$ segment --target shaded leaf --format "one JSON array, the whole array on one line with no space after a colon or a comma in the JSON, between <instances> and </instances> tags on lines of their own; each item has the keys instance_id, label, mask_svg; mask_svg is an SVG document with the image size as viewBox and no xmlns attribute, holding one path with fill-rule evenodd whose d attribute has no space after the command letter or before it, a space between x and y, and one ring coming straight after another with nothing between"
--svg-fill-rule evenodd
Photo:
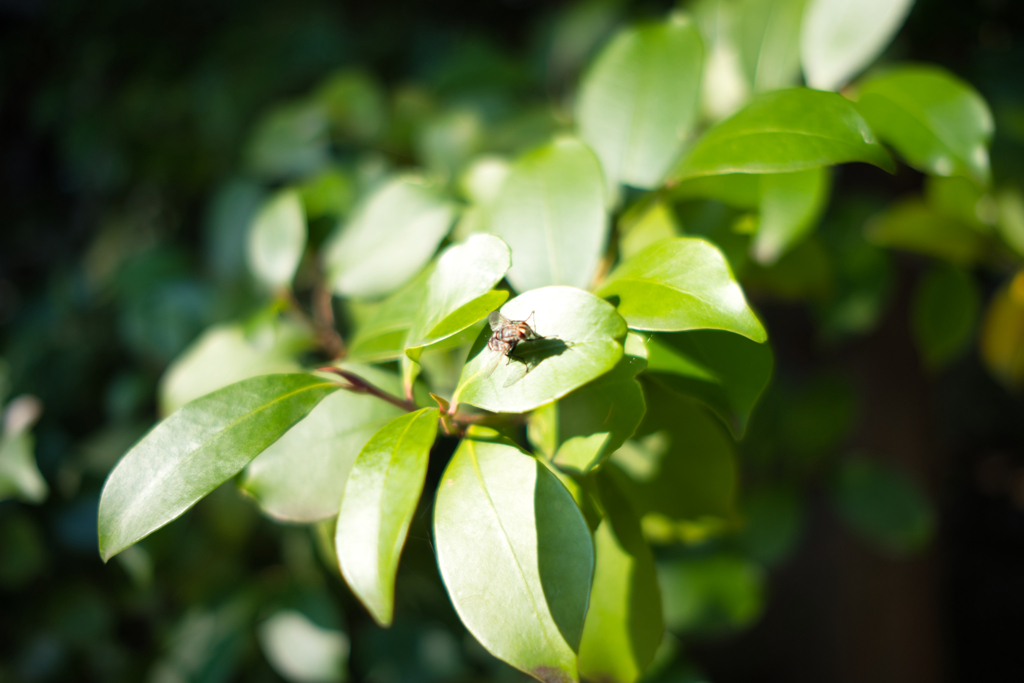
<instances>
[{"instance_id":1,"label":"shaded leaf","mask_svg":"<svg viewBox=\"0 0 1024 683\"><path fill-rule=\"evenodd\" d=\"M397 289L407 282L426 265L453 223L455 216L453 204L416 179L398 177L381 186L357 206L351 219L334 233L324 248L324 258L329 280L338 295L364 299L379 298Z\"/></svg>"},{"instance_id":2,"label":"shaded leaf","mask_svg":"<svg viewBox=\"0 0 1024 683\"><path fill-rule=\"evenodd\" d=\"M706 328L729 330L759 342L767 340L766 332L748 305L723 256L710 242L696 238L677 238L653 244L617 267L596 293L603 297L618 297L618 311L633 329L657 331L675 331Z\"/></svg>"},{"instance_id":3,"label":"shaded leaf","mask_svg":"<svg viewBox=\"0 0 1024 683\"><path fill-rule=\"evenodd\" d=\"M596 157L585 145L571 138L562 138L524 156L515 163L490 211L490 229L512 248L512 264L507 277L514 288L521 292L550 285L568 285L586 289L593 278L605 246L607 227L602 176Z\"/></svg>"},{"instance_id":4,"label":"shaded leaf","mask_svg":"<svg viewBox=\"0 0 1024 683\"><path fill-rule=\"evenodd\" d=\"M450 338L486 317L507 299L508 291L493 291L493 287L502 279L510 265L510 250L502 240L492 235L472 235L463 243L447 248L440 256L426 284L426 293L410 329L404 349L410 358L417 361L424 349Z\"/></svg>"},{"instance_id":5,"label":"shaded leaf","mask_svg":"<svg viewBox=\"0 0 1024 683\"><path fill-rule=\"evenodd\" d=\"M341 391L326 399L310 413L308 417L269 447L247 467L239 483L241 490L253 497L267 514L279 519L298 522L313 522L338 514L349 473L360 451L373 434L404 411L388 402L370 395ZM377 368L346 362L341 366L393 395L401 395L400 383L395 375Z\"/></svg>"},{"instance_id":6,"label":"shaded leaf","mask_svg":"<svg viewBox=\"0 0 1024 683\"><path fill-rule=\"evenodd\" d=\"M671 391L698 399L714 411L730 429L736 438L742 437L753 408L768 384L773 368L773 355L769 345L755 343L739 335L713 330L698 330L684 333L652 335L647 344L648 362L645 375Z\"/></svg>"},{"instance_id":7,"label":"shaded leaf","mask_svg":"<svg viewBox=\"0 0 1024 683\"><path fill-rule=\"evenodd\" d=\"M800 36L800 56L807 82L810 87L823 90L837 90L875 60L890 42L903 24L915 0L863 0L853 3L842 0L807 0Z\"/></svg>"},{"instance_id":8,"label":"shaded leaf","mask_svg":"<svg viewBox=\"0 0 1024 683\"><path fill-rule=\"evenodd\" d=\"M934 368L940 367L962 353L971 341L976 323L980 301L978 288L970 274L952 266L936 265L927 272L919 283L914 293L911 321L915 339L927 366Z\"/></svg>"},{"instance_id":9,"label":"shaded leaf","mask_svg":"<svg viewBox=\"0 0 1024 683\"><path fill-rule=\"evenodd\" d=\"M583 628L594 564L593 548L588 527L570 493L544 465L508 444L470 439L464 440L447 466L438 489L434 515L434 533L438 566L458 616L477 640L494 655L542 681L577 681L576 655Z\"/></svg>"},{"instance_id":10,"label":"shaded leaf","mask_svg":"<svg viewBox=\"0 0 1024 683\"><path fill-rule=\"evenodd\" d=\"M1018 272L1007 286L996 293L990 301L982 327L980 344L981 356L991 374L1006 386L1016 389L1024 384L1024 273Z\"/></svg>"},{"instance_id":11,"label":"shaded leaf","mask_svg":"<svg viewBox=\"0 0 1024 683\"><path fill-rule=\"evenodd\" d=\"M718 554L659 563L658 572L662 595L666 626L676 633L709 636L720 636L737 631L752 624L762 613L764 606L764 579L761 571L747 560L725 554Z\"/></svg>"},{"instance_id":12,"label":"shaded leaf","mask_svg":"<svg viewBox=\"0 0 1024 683\"><path fill-rule=\"evenodd\" d=\"M461 402L495 412L525 412L560 398L611 370L623 355L620 340L627 334L625 323L610 304L584 291L569 287L548 287L528 292L506 303L499 312L507 318L520 321L531 319L531 328L545 339L519 343L511 359L486 346L492 330L486 328L474 343L451 402L454 406Z\"/></svg>"},{"instance_id":13,"label":"shaded leaf","mask_svg":"<svg viewBox=\"0 0 1024 683\"><path fill-rule=\"evenodd\" d=\"M429 265L407 285L383 301L365 324L359 326L350 348L348 357L354 361L375 362L393 360L402 356L409 330L426 297L426 284L433 272L434 265Z\"/></svg>"},{"instance_id":14,"label":"shaded leaf","mask_svg":"<svg viewBox=\"0 0 1024 683\"><path fill-rule=\"evenodd\" d=\"M324 107L314 102L297 102L277 106L259 120L245 150L245 166L257 174L270 179L279 179L312 174L327 164L330 158L327 113Z\"/></svg>"},{"instance_id":15,"label":"shaded leaf","mask_svg":"<svg viewBox=\"0 0 1024 683\"><path fill-rule=\"evenodd\" d=\"M747 557L767 566L774 566L783 562L793 553L800 539L804 525L804 516L801 502L797 493L781 486L759 489L744 497L741 503L741 513L744 518L744 525L737 537L737 543Z\"/></svg>"},{"instance_id":16,"label":"shaded leaf","mask_svg":"<svg viewBox=\"0 0 1024 683\"><path fill-rule=\"evenodd\" d=\"M857 161L869 163L890 171L895 168L889 155L878 142L868 124L851 103L841 95L799 88L766 93L756 98L735 115L708 130L686 154L672 175L676 181L700 176L730 173L782 173Z\"/></svg>"},{"instance_id":17,"label":"shaded leaf","mask_svg":"<svg viewBox=\"0 0 1024 683\"><path fill-rule=\"evenodd\" d=\"M973 263L982 255L986 245L984 236L958 219L937 212L920 199L911 197L890 207L883 213L873 218L865 227L865 234L871 242L882 246L899 248L930 255L962 265Z\"/></svg>"},{"instance_id":18,"label":"shaded leaf","mask_svg":"<svg viewBox=\"0 0 1024 683\"><path fill-rule=\"evenodd\" d=\"M192 401L161 422L124 456L110 474L103 488L99 509L99 547L104 561L181 515L201 498L242 469L246 464L306 416L319 402L339 388L338 384L305 374L269 375L244 380Z\"/></svg>"},{"instance_id":19,"label":"shaded leaf","mask_svg":"<svg viewBox=\"0 0 1024 683\"><path fill-rule=\"evenodd\" d=\"M971 178L980 185L987 185L991 175L988 150L994 131L993 115L984 99L970 85L944 70L933 66L902 66L870 78L860 85L857 106L881 140L894 147L909 164L924 172L941 176L962 175Z\"/></svg>"},{"instance_id":20,"label":"shaded leaf","mask_svg":"<svg viewBox=\"0 0 1024 683\"><path fill-rule=\"evenodd\" d=\"M751 244L751 254L755 260L763 264L773 264L795 245L803 240L815 226L826 206L829 192L829 173L826 167L791 173L761 175L760 210L760 219L757 232Z\"/></svg>"},{"instance_id":21,"label":"shaded leaf","mask_svg":"<svg viewBox=\"0 0 1024 683\"><path fill-rule=\"evenodd\" d=\"M929 542L935 530L935 514L923 493L913 481L885 464L862 457L846 458L841 463L832 486L832 496L840 514L855 530L894 555L905 555L920 549Z\"/></svg>"},{"instance_id":22,"label":"shaded leaf","mask_svg":"<svg viewBox=\"0 0 1024 683\"><path fill-rule=\"evenodd\" d=\"M249 230L247 246L247 262L251 273L267 288L274 290L289 286L294 277L305 248L307 236L306 219L301 201L295 191L282 191L266 201L257 214Z\"/></svg>"},{"instance_id":23,"label":"shaded leaf","mask_svg":"<svg viewBox=\"0 0 1024 683\"><path fill-rule=\"evenodd\" d=\"M658 200L651 203L641 202L642 206L627 211L619 221L619 254L621 259L627 260L655 242L679 236L681 231L673 210L666 202Z\"/></svg>"},{"instance_id":24,"label":"shaded leaf","mask_svg":"<svg viewBox=\"0 0 1024 683\"><path fill-rule=\"evenodd\" d=\"M624 496L610 479L598 473L597 482L605 515L594 534L595 566L588 611L579 650L579 667L581 675L590 680L623 683L632 683L638 679L650 663L662 639L664 628L661 600L653 556L641 532L639 521Z\"/></svg>"},{"instance_id":25,"label":"shaded leaf","mask_svg":"<svg viewBox=\"0 0 1024 683\"><path fill-rule=\"evenodd\" d=\"M614 193L617 183L648 189L657 187L677 157L696 122L703 51L699 33L687 16L674 12L662 22L644 24L621 31L600 54L581 83L577 106L577 115L581 138L597 153L606 181Z\"/></svg>"},{"instance_id":26,"label":"shaded leaf","mask_svg":"<svg viewBox=\"0 0 1024 683\"><path fill-rule=\"evenodd\" d=\"M611 371L550 405L531 414L528 423L532 440L536 438L545 443L542 448L560 469L585 473L598 465L633 435L645 412L643 392L635 377L646 366L646 354L641 337L635 333L627 335L624 356Z\"/></svg>"},{"instance_id":27,"label":"shaded leaf","mask_svg":"<svg viewBox=\"0 0 1024 683\"><path fill-rule=\"evenodd\" d=\"M438 408L426 408L396 418L377 431L364 446L355 461L346 485L337 524L335 544L342 573L350 587L380 625L386 626L391 623L394 603L394 585L400 554L424 484L430 450L437 434Z\"/></svg>"},{"instance_id":28,"label":"shaded leaf","mask_svg":"<svg viewBox=\"0 0 1024 683\"><path fill-rule=\"evenodd\" d=\"M332 74L318 89L314 97L324 108L332 128L339 134L342 139L365 142L377 139L387 123L387 103L381 87L370 75L359 69L346 68Z\"/></svg>"}]
</instances>

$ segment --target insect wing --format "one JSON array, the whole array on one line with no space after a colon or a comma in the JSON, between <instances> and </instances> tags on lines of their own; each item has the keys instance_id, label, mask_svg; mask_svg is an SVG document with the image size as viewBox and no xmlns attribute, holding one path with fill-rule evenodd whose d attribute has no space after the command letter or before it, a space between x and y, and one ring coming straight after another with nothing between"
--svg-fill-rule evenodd
<instances>
[{"instance_id":1,"label":"insect wing","mask_svg":"<svg viewBox=\"0 0 1024 683\"><path fill-rule=\"evenodd\" d=\"M490 327L494 333L511 324L511 321L496 310L490 313L488 319Z\"/></svg>"}]
</instances>

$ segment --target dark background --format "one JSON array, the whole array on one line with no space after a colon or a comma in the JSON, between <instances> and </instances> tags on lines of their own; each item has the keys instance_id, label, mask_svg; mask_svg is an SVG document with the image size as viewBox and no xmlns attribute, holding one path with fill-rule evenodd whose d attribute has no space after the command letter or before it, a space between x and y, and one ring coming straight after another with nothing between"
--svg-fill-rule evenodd
<instances>
[{"instance_id":1,"label":"dark background","mask_svg":"<svg viewBox=\"0 0 1024 683\"><path fill-rule=\"evenodd\" d=\"M38 395L46 409L36 430L38 463L52 490L44 505L0 504L0 681L139 681L162 648L169 625L193 603L211 599L243 575L283 582L281 532L246 504L218 494L153 542L154 588L132 592L122 567L98 562L94 512L105 472L155 416L154 387L166 364L207 324L236 316L249 302L223 294L229 287L213 267L206 226L212 192L237 175L245 139L255 121L273 103L301 95L342 64L361 64L388 85L421 81L444 95L499 84L522 101L556 100L569 82L547 73L545 38L553 20L569 3L529 2L334 3L323 1L0 0L0 354L10 365L12 392ZM892 560L841 526L816 482L807 483L807 525L794 558L771 575L767 614L752 628L738 635L695 642L688 651L712 681L1024 681L1020 650L1024 637L1024 403L989 379L973 352L939 375L924 374L907 330L909 291L923 264L901 255L882 324L865 336L825 345L806 309L760 301L778 359L777 382L825 368L851 381L857 406L844 447L883 450L923 485L939 512L939 535L922 557ZM992 105L998 128L992 154L996 179L1019 182L1024 176L1024 29L1020 2L919 0L888 56L940 64L974 84ZM885 200L920 187L921 177L905 169L895 178L853 167L840 169L835 187ZM361 680L378 642L358 635L366 620L340 586L331 587L353 624L353 678ZM620 7L620 17L660 16L671 4L650 2ZM227 680L275 680L258 661L242 667ZM1000 284L996 275L976 273L989 293ZM16 540L24 527L35 541Z\"/></svg>"}]
</instances>

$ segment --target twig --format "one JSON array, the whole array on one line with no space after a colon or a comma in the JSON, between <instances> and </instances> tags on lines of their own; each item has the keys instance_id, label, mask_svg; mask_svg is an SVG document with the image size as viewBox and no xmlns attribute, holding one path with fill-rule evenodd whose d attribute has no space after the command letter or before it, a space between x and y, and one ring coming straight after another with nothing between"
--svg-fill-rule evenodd
<instances>
[{"instance_id":1,"label":"twig","mask_svg":"<svg viewBox=\"0 0 1024 683\"><path fill-rule=\"evenodd\" d=\"M344 388L355 393L363 393L372 395L382 399L408 412L416 411L418 407L414 402L400 398L389 393L351 372L334 366L327 366L316 369L319 371L328 372L338 375L350 383Z\"/></svg>"}]
</instances>

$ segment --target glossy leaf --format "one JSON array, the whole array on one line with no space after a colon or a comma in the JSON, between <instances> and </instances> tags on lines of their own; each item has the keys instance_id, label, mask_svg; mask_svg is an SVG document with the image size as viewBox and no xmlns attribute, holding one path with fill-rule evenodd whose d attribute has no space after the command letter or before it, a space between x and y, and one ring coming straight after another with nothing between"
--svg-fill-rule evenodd
<instances>
[{"instance_id":1,"label":"glossy leaf","mask_svg":"<svg viewBox=\"0 0 1024 683\"><path fill-rule=\"evenodd\" d=\"M676 331L707 328L732 331L759 342L767 340L766 332L749 306L724 257L712 243L696 238L678 238L659 242L645 249L617 267L597 292L600 297L618 297L618 311L633 329L656 331Z\"/></svg>"},{"instance_id":2,"label":"glossy leaf","mask_svg":"<svg viewBox=\"0 0 1024 683\"><path fill-rule=\"evenodd\" d=\"M545 339L519 343L511 359L488 348L491 329L485 328L474 343L452 399L452 404L466 403L495 412L525 412L560 398L611 370L623 355L620 341L626 334L626 325L610 304L584 291L569 287L548 287L528 292L506 303L499 311L508 319L522 321L529 319L531 328Z\"/></svg>"},{"instance_id":3,"label":"glossy leaf","mask_svg":"<svg viewBox=\"0 0 1024 683\"><path fill-rule=\"evenodd\" d=\"M248 265L251 273L267 288L274 290L289 286L294 277L305 248L307 236L306 219L302 204L296 191L282 191L266 201L254 219L248 235L247 250Z\"/></svg>"},{"instance_id":4,"label":"glossy leaf","mask_svg":"<svg viewBox=\"0 0 1024 683\"><path fill-rule=\"evenodd\" d=\"M375 191L357 207L351 219L330 238L324 249L324 257L329 279L337 295L365 299L379 298L396 290L418 273L428 262L455 220L455 208L450 202L416 179L402 177L393 179Z\"/></svg>"},{"instance_id":5,"label":"glossy leaf","mask_svg":"<svg viewBox=\"0 0 1024 683\"><path fill-rule=\"evenodd\" d=\"M426 268L408 284L382 302L367 322L359 327L353 340L348 357L354 361L367 362L377 362L393 360L402 356L408 333L426 297L426 284L433 272L433 265Z\"/></svg>"},{"instance_id":6,"label":"glossy leaf","mask_svg":"<svg viewBox=\"0 0 1024 683\"><path fill-rule=\"evenodd\" d=\"M991 374L1006 386L1016 389L1024 384L1024 274L1018 272L1007 286L996 293L989 303L982 329L980 345L981 356Z\"/></svg>"},{"instance_id":7,"label":"glossy leaf","mask_svg":"<svg viewBox=\"0 0 1024 683\"><path fill-rule=\"evenodd\" d=\"M190 401L220 388L249 377L275 373L298 372L300 368L295 358L297 354L311 346L313 340L307 331L292 324L272 322L247 331L241 324L221 324L209 328L172 362L161 378L158 391L159 408L163 415L169 415Z\"/></svg>"},{"instance_id":8,"label":"glossy leaf","mask_svg":"<svg viewBox=\"0 0 1024 683\"><path fill-rule=\"evenodd\" d=\"M249 461L277 440L326 397L338 389L340 385L309 375L268 375L244 380L192 401L156 426L118 462L104 485L99 506L99 547L104 561L181 515L201 498L242 469Z\"/></svg>"},{"instance_id":9,"label":"glossy leaf","mask_svg":"<svg viewBox=\"0 0 1024 683\"><path fill-rule=\"evenodd\" d=\"M804 239L815 226L826 206L829 188L829 173L826 167L791 173L761 175L760 218L757 232L751 244L751 254L760 264L773 264L795 245Z\"/></svg>"},{"instance_id":10,"label":"glossy leaf","mask_svg":"<svg viewBox=\"0 0 1024 683\"><path fill-rule=\"evenodd\" d=\"M532 441L537 433L544 434L537 439L546 443L540 447L561 469L585 473L598 465L633 435L645 412L643 392L635 377L646 366L646 353L642 339L637 333L630 333L626 339L624 355L617 365L608 373L544 408L531 414L528 422Z\"/></svg>"},{"instance_id":11,"label":"glossy leaf","mask_svg":"<svg viewBox=\"0 0 1024 683\"><path fill-rule=\"evenodd\" d=\"M409 331L405 349L410 358L417 361L425 348L450 338L488 316L490 312L498 308L508 297L508 291L493 291L493 287L503 278L510 265L510 250L502 240L492 235L481 235L470 236L465 242L448 248L441 254L433 271L426 283L425 297Z\"/></svg>"},{"instance_id":12,"label":"glossy leaf","mask_svg":"<svg viewBox=\"0 0 1024 683\"><path fill-rule=\"evenodd\" d=\"M691 532L700 533L700 527L721 525L734 514L737 474L734 444L719 421L698 404L675 396L656 386L643 382L648 411L634 437L612 455L610 472L628 497L635 511L645 519L645 528L667 541L686 537Z\"/></svg>"},{"instance_id":13,"label":"glossy leaf","mask_svg":"<svg viewBox=\"0 0 1024 683\"><path fill-rule=\"evenodd\" d=\"M763 612L765 600L764 576L759 568L743 558L723 554L689 558L659 564L658 572L662 593L666 626L676 633L709 636L722 636L750 626Z\"/></svg>"},{"instance_id":14,"label":"glossy leaf","mask_svg":"<svg viewBox=\"0 0 1024 683\"><path fill-rule=\"evenodd\" d=\"M648 363L645 376L675 393L690 396L701 401L716 413L738 439L742 437L753 408L767 386L773 370L773 355L769 345L755 343L739 335L713 330L697 330L685 333L652 335L647 343Z\"/></svg>"},{"instance_id":15,"label":"glossy leaf","mask_svg":"<svg viewBox=\"0 0 1024 683\"><path fill-rule=\"evenodd\" d=\"M737 5L739 49L742 64L755 92L765 92L795 85L800 73L799 44L799 33L805 0L746 0Z\"/></svg>"},{"instance_id":16,"label":"glossy leaf","mask_svg":"<svg viewBox=\"0 0 1024 683\"><path fill-rule=\"evenodd\" d=\"M921 549L931 538L935 530L935 514L923 493L913 481L883 463L859 457L843 460L833 483L832 495L839 513L855 530L894 555L905 555Z\"/></svg>"},{"instance_id":17,"label":"glossy leaf","mask_svg":"<svg viewBox=\"0 0 1024 683\"><path fill-rule=\"evenodd\" d=\"M480 643L495 656L541 680L552 683L577 680L577 652L584 624L594 565L594 555L589 529L570 493L544 465L509 444L471 439L464 440L447 466L438 489L434 513L434 537L439 570L460 620Z\"/></svg>"},{"instance_id":18,"label":"glossy leaf","mask_svg":"<svg viewBox=\"0 0 1024 683\"><path fill-rule=\"evenodd\" d=\"M891 70L869 79L860 85L857 106L881 140L895 148L910 165L924 172L941 176L962 175L971 178L980 185L987 185L991 175L988 150L994 131L993 116L984 99L968 84L942 69L931 66L905 66Z\"/></svg>"},{"instance_id":19,"label":"glossy leaf","mask_svg":"<svg viewBox=\"0 0 1024 683\"><path fill-rule=\"evenodd\" d=\"M653 555L642 534L639 522L629 503L613 482L606 477L598 475L598 486L605 515L594 534L595 566L589 606L579 650L579 673L588 680L631 683L639 679L653 658L662 640L664 628L660 593Z\"/></svg>"},{"instance_id":20,"label":"glossy leaf","mask_svg":"<svg viewBox=\"0 0 1024 683\"><path fill-rule=\"evenodd\" d=\"M941 367L965 351L972 339L980 303L980 295L978 288L970 274L952 266L938 265L928 271L919 283L914 294L911 319L915 340L927 366L933 368Z\"/></svg>"},{"instance_id":21,"label":"glossy leaf","mask_svg":"<svg viewBox=\"0 0 1024 683\"><path fill-rule=\"evenodd\" d=\"M239 485L242 491L253 497L267 514L279 519L297 522L313 522L338 514L349 473L360 451L373 434L404 411L388 402L370 395L341 391L326 399L310 413L308 417L263 452L246 468ZM373 367L349 363L342 366L378 387L399 396L401 389L397 377L393 374Z\"/></svg>"},{"instance_id":22,"label":"glossy leaf","mask_svg":"<svg viewBox=\"0 0 1024 683\"><path fill-rule=\"evenodd\" d=\"M856 3L843 0L807 0L800 36L800 50L801 60L808 85L819 90L837 90L874 61L890 42L903 24L915 0L862 0Z\"/></svg>"},{"instance_id":23,"label":"glossy leaf","mask_svg":"<svg viewBox=\"0 0 1024 683\"><path fill-rule=\"evenodd\" d=\"M645 24L621 31L600 54L581 84L577 107L580 136L597 154L607 182L614 193L618 183L649 189L657 188L680 152L696 121L698 110L703 53L700 35L687 16L676 13L661 22Z\"/></svg>"},{"instance_id":24,"label":"glossy leaf","mask_svg":"<svg viewBox=\"0 0 1024 683\"><path fill-rule=\"evenodd\" d=\"M633 208L624 214L619 222L619 253L621 259L627 260L647 247L661 240L678 237L681 232L673 209L665 201L655 201L639 208L635 214Z\"/></svg>"},{"instance_id":25,"label":"glossy leaf","mask_svg":"<svg viewBox=\"0 0 1024 683\"><path fill-rule=\"evenodd\" d=\"M437 408L427 408L392 419L373 435L360 452L349 475L337 523L335 544L342 573L350 587L380 625L389 626L393 616L395 578L402 548L424 484L430 450L436 437L439 412Z\"/></svg>"},{"instance_id":26,"label":"glossy leaf","mask_svg":"<svg viewBox=\"0 0 1024 683\"><path fill-rule=\"evenodd\" d=\"M930 255L962 265L973 263L981 256L985 247L985 237L958 219L936 212L920 199L912 198L901 201L870 221L864 229L870 241L881 246L899 248Z\"/></svg>"},{"instance_id":27,"label":"glossy leaf","mask_svg":"<svg viewBox=\"0 0 1024 683\"><path fill-rule=\"evenodd\" d=\"M890 171L894 170L892 159L879 143L868 124L851 103L839 94L796 88L768 93L757 97L739 112L708 130L687 153L673 174L676 181L700 176L730 173L783 173L857 161L870 163Z\"/></svg>"},{"instance_id":28,"label":"glossy leaf","mask_svg":"<svg viewBox=\"0 0 1024 683\"><path fill-rule=\"evenodd\" d=\"M521 292L550 285L565 285L586 288L593 278L605 246L607 226L601 170L595 156L585 145L571 138L562 138L520 158L514 165L490 211L490 230L503 239L512 250L512 264L507 276L513 287Z\"/></svg>"}]
</instances>

